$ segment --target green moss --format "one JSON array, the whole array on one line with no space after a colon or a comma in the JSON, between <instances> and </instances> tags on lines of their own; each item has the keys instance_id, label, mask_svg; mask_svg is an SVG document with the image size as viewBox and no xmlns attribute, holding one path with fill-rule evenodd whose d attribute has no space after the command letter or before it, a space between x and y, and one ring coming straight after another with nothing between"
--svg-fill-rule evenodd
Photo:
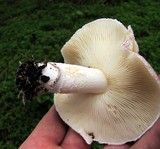
<instances>
[{"instance_id":1,"label":"green moss","mask_svg":"<svg viewBox=\"0 0 160 149\"><path fill-rule=\"evenodd\" d=\"M0 115L0 148L13 149L18 147L30 133L44 114L47 112L52 103L52 96L42 96L33 101L28 103L24 106L18 96L14 82L16 70L18 66L18 62L32 57L32 55L37 59L42 61L45 60L63 62L60 50L64 44L78 28L90 21L99 18L116 18L122 22L127 26L131 24L140 48L141 53L151 64L156 71L160 74L160 69L159 65L160 59L160 35L159 31L160 21L160 12L158 7L160 2L153 0L144 0L140 1L136 0L132 1L122 0L109 1L101 0L97 1L91 0L86 3L86 2L82 0L78 2L73 0L60 1L56 0L33 0L29 1L23 0L20 1L16 0L0 0L0 56L1 54L0 63L0 108L1 106ZM103 147L95 143L94 148L96 149Z\"/></svg>"}]
</instances>

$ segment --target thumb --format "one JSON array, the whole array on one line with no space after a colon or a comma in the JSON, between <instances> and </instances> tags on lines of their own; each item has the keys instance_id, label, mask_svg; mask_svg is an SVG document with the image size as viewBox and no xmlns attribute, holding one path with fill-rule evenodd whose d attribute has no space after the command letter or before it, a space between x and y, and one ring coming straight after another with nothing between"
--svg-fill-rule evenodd
<instances>
[{"instance_id":1,"label":"thumb","mask_svg":"<svg viewBox=\"0 0 160 149\"><path fill-rule=\"evenodd\" d=\"M125 144L123 145L106 145L102 148L105 149L129 149L130 145L129 144Z\"/></svg>"}]
</instances>

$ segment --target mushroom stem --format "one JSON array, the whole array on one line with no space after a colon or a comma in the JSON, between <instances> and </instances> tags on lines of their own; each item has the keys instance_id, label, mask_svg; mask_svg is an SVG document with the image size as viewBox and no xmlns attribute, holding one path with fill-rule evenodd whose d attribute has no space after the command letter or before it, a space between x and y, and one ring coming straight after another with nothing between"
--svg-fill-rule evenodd
<instances>
[{"instance_id":1,"label":"mushroom stem","mask_svg":"<svg viewBox=\"0 0 160 149\"><path fill-rule=\"evenodd\" d=\"M105 76L103 72L98 69L93 68L89 68L81 66L75 65L58 63L48 62L46 66L42 71L42 75L46 76L50 78L44 85L44 86L47 90L47 92L54 93L103 93L106 89L107 85L107 81Z\"/></svg>"}]
</instances>

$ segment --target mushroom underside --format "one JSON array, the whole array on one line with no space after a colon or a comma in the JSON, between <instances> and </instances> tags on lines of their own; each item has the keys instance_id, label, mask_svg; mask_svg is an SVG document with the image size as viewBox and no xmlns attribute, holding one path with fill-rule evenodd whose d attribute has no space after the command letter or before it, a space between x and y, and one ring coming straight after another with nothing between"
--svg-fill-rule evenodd
<instances>
[{"instance_id":1,"label":"mushroom underside","mask_svg":"<svg viewBox=\"0 0 160 149\"><path fill-rule=\"evenodd\" d=\"M55 106L60 116L67 124L81 135L89 145L93 141L98 141L99 143L116 144L123 144L127 142L136 140L144 134L154 123L158 118L160 114L160 85L146 66L146 61L139 56L138 51L138 47L133 34L130 29L128 30L120 23L118 21L110 19L99 19L101 20L94 21L86 25L76 32L68 42L64 46L62 49L62 54L66 63L100 69L106 76L108 87L104 93L98 94L56 94L54 100Z\"/></svg>"}]
</instances>

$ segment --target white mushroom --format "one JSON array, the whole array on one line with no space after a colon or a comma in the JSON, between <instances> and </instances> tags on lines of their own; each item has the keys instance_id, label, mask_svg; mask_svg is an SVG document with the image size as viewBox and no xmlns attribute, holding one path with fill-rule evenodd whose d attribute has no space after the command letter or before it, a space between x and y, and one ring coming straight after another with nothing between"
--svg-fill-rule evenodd
<instances>
[{"instance_id":1,"label":"white mushroom","mask_svg":"<svg viewBox=\"0 0 160 149\"><path fill-rule=\"evenodd\" d=\"M133 31L130 26L127 28L122 24L116 20L110 19L99 19L85 25L75 33L67 43L63 47L61 51L66 64L54 63L50 62L46 63L36 63L35 65L42 68L42 75L38 79L38 88L51 93L59 93L55 95L54 101L56 109L63 120L66 123L83 137L88 144L90 144L94 141L98 141L99 143L112 144L123 144L127 142L136 140L142 136L153 125L160 115L160 83L156 74L152 68L144 58L138 54L139 49L134 37ZM19 70L17 85L21 90L23 84L19 84L19 79L23 81L22 76ZM25 94L25 86L22 90Z\"/></svg>"},{"instance_id":2,"label":"white mushroom","mask_svg":"<svg viewBox=\"0 0 160 149\"><path fill-rule=\"evenodd\" d=\"M98 141L99 143L116 144L123 144L127 142L136 140L142 136L154 123L158 118L160 114L160 87L157 75L145 59L138 54L139 49L134 37L131 27L125 28L121 23L116 20L110 19L99 19L85 25L74 34L70 40L66 43L62 49L62 54L66 63L99 69L105 74L107 82L107 87L105 93L95 94L55 94L55 106L62 119L72 128L80 134L86 141L89 145L93 141Z\"/></svg>"}]
</instances>

